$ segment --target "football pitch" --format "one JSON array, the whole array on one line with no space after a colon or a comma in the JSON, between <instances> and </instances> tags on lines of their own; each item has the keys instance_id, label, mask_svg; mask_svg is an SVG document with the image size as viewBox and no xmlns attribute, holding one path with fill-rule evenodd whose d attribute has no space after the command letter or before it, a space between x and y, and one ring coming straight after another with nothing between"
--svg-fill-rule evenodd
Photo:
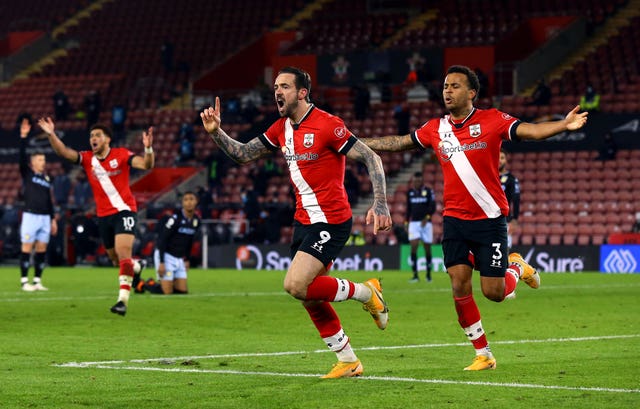
<instances>
[{"instance_id":1,"label":"football pitch","mask_svg":"<svg viewBox=\"0 0 640 409\"><path fill-rule=\"evenodd\" d=\"M431 283L408 284L409 272L389 271L377 273L341 272L334 276L360 281L373 276L381 277L390 312L389 328L381 332L358 302L333 303L364 367L363 377L332 380L319 379L335 362L335 355L328 351L301 305L282 291L283 271L191 270L189 278L190 294L179 296L132 294L126 318L108 312L117 296L117 272L115 268L47 268L43 281L49 292L24 293L19 290L19 267L1 267L0 272L0 316L0 407L5 408L448 408L640 408L640 275L570 274L541 274L542 284L538 291L519 284L516 299L497 304L486 300L479 291L478 276L474 277L475 297L482 314L482 320L498 364L495 371L466 372L461 369L470 363L475 353L458 325L446 273L437 273ZM143 275L152 276L149 268Z\"/></svg>"}]
</instances>

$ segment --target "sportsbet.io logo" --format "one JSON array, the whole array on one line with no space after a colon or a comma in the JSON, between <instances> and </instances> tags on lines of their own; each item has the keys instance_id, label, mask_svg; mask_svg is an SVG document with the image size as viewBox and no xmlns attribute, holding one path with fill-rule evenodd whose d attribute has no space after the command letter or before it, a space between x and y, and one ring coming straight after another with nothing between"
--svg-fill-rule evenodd
<instances>
[{"instance_id":1,"label":"sportsbet.io logo","mask_svg":"<svg viewBox=\"0 0 640 409\"><path fill-rule=\"evenodd\" d=\"M613 273L632 273L636 271L637 261L631 251L624 249L615 249L610 252L607 256L604 261L604 268L606 272Z\"/></svg>"}]
</instances>

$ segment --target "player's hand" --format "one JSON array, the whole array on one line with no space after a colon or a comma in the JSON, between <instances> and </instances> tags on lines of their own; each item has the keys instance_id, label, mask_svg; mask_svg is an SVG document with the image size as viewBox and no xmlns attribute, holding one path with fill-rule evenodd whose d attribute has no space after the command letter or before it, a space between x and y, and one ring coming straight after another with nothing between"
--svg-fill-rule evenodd
<instances>
[{"instance_id":1,"label":"player's hand","mask_svg":"<svg viewBox=\"0 0 640 409\"><path fill-rule=\"evenodd\" d=\"M392 220L386 203L378 204L374 201L374 207L370 208L367 213L365 220L367 225L371 224L373 221L373 230L374 236L379 231L390 231L392 224Z\"/></svg>"},{"instance_id":2,"label":"player's hand","mask_svg":"<svg viewBox=\"0 0 640 409\"><path fill-rule=\"evenodd\" d=\"M565 119L567 130L571 131L576 130L582 128L586 124L587 120L588 112L577 113L580 109L579 104L575 108L566 115Z\"/></svg>"},{"instance_id":3,"label":"player's hand","mask_svg":"<svg viewBox=\"0 0 640 409\"><path fill-rule=\"evenodd\" d=\"M216 132L219 128L221 124L221 118L220 101L219 97L216 97L214 107L210 107L205 109L200 115L205 129L208 133L212 134Z\"/></svg>"},{"instance_id":4,"label":"player's hand","mask_svg":"<svg viewBox=\"0 0 640 409\"><path fill-rule=\"evenodd\" d=\"M158 268L158 274L161 278L165 276L166 272L166 268L165 263L159 263Z\"/></svg>"},{"instance_id":5,"label":"player's hand","mask_svg":"<svg viewBox=\"0 0 640 409\"><path fill-rule=\"evenodd\" d=\"M54 134L55 127L54 123L50 117L45 118L41 118L38 120L38 124L43 131L48 134Z\"/></svg>"},{"instance_id":6,"label":"player's hand","mask_svg":"<svg viewBox=\"0 0 640 409\"><path fill-rule=\"evenodd\" d=\"M149 127L147 132L143 131L142 136L143 144L145 148L147 148L152 147L153 137L153 127Z\"/></svg>"},{"instance_id":7,"label":"player's hand","mask_svg":"<svg viewBox=\"0 0 640 409\"><path fill-rule=\"evenodd\" d=\"M25 138L27 137L31 129L31 126L30 122L27 118L23 118L21 122L20 129L20 137L24 139Z\"/></svg>"}]
</instances>

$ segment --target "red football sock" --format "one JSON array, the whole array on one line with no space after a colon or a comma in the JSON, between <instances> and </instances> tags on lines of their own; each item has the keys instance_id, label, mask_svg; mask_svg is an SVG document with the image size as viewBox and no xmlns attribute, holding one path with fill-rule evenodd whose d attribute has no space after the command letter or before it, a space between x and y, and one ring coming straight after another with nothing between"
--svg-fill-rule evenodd
<instances>
[{"instance_id":1,"label":"red football sock","mask_svg":"<svg viewBox=\"0 0 640 409\"><path fill-rule=\"evenodd\" d=\"M313 304L305 307L311 319L318 330L322 338L330 337L337 333L341 328L341 324L339 318L334 309L329 302L320 302L322 303Z\"/></svg>"},{"instance_id":2,"label":"red football sock","mask_svg":"<svg viewBox=\"0 0 640 409\"><path fill-rule=\"evenodd\" d=\"M482 327L480 313L472 294L464 297L454 297L455 306L458 317L458 322L473 345L475 349L480 349L488 346L486 336Z\"/></svg>"},{"instance_id":3,"label":"red football sock","mask_svg":"<svg viewBox=\"0 0 640 409\"><path fill-rule=\"evenodd\" d=\"M306 300L319 300L332 302L335 301L343 301L350 298L353 294L355 290L355 284L345 279L339 279L329 276L317 276L308 287L307 290Z\"/></svg>"},{"instance_id":4,"label":"red football sock","mask_svg":"<svg viewBox=\"0 0 640 409\"><path fill-rule=\"evenodd\" d=\"M133 267L133 261L130 257L129 259L123 259L119 261L120 269L119 276L128 276L133 278L134 274ZM131 280L120 280L120 289L130 291L131 289Z\"/></svg>"},{"instance_id":5,"label":"red football sock","mask_svg":"<svg viewBox=\"0 0 640 409\"><path fill-rule=\"evenodd\" d=\"M518 282L518 280L514 274L517 274L514 270L513 273L510 271L511 267L505 272L505 284L504 295L505 297L510 294L514 291Z\"/></svg>"}]
</instances>

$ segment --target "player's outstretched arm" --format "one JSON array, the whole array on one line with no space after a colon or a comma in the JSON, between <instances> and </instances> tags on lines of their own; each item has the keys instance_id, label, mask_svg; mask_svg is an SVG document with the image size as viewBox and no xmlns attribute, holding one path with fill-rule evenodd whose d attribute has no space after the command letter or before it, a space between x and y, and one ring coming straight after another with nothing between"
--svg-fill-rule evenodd
<instances>
[{"instance_id":1,"label":"player's outstretched arm","mask_svg":"<svg viewBox=\"0 0 640 409\"><path fill-rule=\"evenodd\" d=\"M531 123L521 123L516 130L516 133L519 138L523 140L540 140L545 139L564 131L573 131L581 128L586 124L588 112L579 113L580 107L578 105L569 112L564 119L560 120L533 124Z\"/></svg>"},{"instance_id":2,"label":"player's outstretched arm","mask_svg":"<svg viewBox=\"0 0 640 409\"><path fill-rule=\"evenodd\" d=\"M143 170L147 170L153 168L155 163L155 158L153 149L152 145L153 141L153 127L149 127L147 132L142 131L142 139L144 147L144 157L138 156L134 156L131 163L132 167Z\"/></svg>"},{"instance_id":3,"label":"player's outstretched arm","mask_svg":"<svg viewBox=\"0 0 640 409\"><path fill-rule=\"evenodd\" d=\"M220 127L221 122L220 107L220 98L216 97L214 107L210 107L204 110L200 115L205 129L216 143L231 159L240 164L244 164L252 161L264 156L271 154L271 153L258 138L255 138L245 144L237 141L228 136Z\"/></svg>"},{"instance_id":4,"label":"player's outstretched arm","mask_svg":"<svg viewBox=\"0 0 640 409\"><path fill-rule=\"evenodd\" d=\"M78 160L79 153L75 150L66 146L58 137L55 133L55 125L51 118L47 117L48 118L41 118L38 120L38 124L45 133L46 133L50 143L55 153L59 156L71 162L77 162Z\"/></svg>"},{"instance_id":5,"label":"player's outstretched arm","mask_svg":"<svg viewBox=\"0 0 640 409\"><path fill-rule=\"evenodd\" d=\"M373 223L373 232L375 235L379 231L387 231L391 229L392 223L386 197L386 181L382 161L379 156L363 143L358 140L347 153L348 158L364 163L367 167L368 172L373 186L374 200L373 205L368 211L365 220L367 224Z\"/></svg>"},{"instance_id":6,"label":"player's outstretched arm","mask_svg":"<svg viewBox=\"0 0 640 409\"><path fill-rule=\"evenodd\" d=\"M412 139L410 134L405 135L393 135L374 138L362 138L359 140L375 151L403 151L415 148L416 146Z\"/></svg>"}]
</instances>

